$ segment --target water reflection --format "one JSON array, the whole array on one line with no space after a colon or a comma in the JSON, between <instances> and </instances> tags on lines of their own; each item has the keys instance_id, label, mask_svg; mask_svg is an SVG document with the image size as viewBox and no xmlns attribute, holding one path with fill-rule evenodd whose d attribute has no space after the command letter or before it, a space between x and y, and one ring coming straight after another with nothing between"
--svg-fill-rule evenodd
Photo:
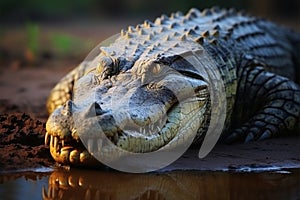
<instances>
[{"instance_id":1,"label":"water reflection","mask_svg":"<svg viewBox=\"0 0 300 200\"><path fill-rule=\"evenodd\" d=\"M205 172L188 171L161 173L157 174L153 173L149 174L128 174L116 172L104 172L94 171L72 170L68 172L62 171L56 171L51 174L49 178L48 188L43 189L43 199L109 199L113 200L122 199L182 199L273 199L300 199L300 170L292 170L291 173L276 173L272 172L264 173L245 173Z\"/></svg>"},{"instance_id":2,"label":"water reflection","mask_svg":"<svg viewBox=\"0 0 300 200\"><path fill-rule=\"evenodd\" d=\"M43 186L47 186L50 173L44 172L46 173L38 172L15 172L13 173L7 173L1 174L0 172L0 199L4 199L6 200L13 199L11 200L24 199L41 199L42 197L41 190L42 192Z\"/></svg>"},{"instance_id":3,"label":"water reflection","mask_svg":"<svg viewBox=\"0 0 300 200\"><path fill-rule=\"evenodd\" d=\"M108 199L112 200L125 199L130 199L134 200L139 199L172 200L181 199L189 200L190 199L276 199L300 199L300 169L289 170L280 172L248 173L212 172L186 171L178 171L158 173L140 174L131 174L108 171L82 170L76 169L68 171L60 170L49 173L26 172L9 174L0 174L0 199L100 199Z\"/></svg>"}]
</instances>

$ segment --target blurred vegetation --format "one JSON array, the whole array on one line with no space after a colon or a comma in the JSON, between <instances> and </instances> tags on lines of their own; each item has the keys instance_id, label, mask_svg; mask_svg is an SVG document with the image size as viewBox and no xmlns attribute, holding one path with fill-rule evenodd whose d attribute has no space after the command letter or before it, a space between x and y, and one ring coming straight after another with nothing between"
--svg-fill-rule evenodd
<instances>
[{"instance_id":1,"label":"blurred vegetation","mask_svg":"<svg viewBox=\"0 0 300 200\"><path fill-rule=\"evenodd\" d=\"M185 12L192 7L196 7L202 9L214 6L227 7L233 7L237 9L244 9L256 14L269 17L270 16L274 19L282 18L299 20L300 0L239 0L212 0L208 1L200 0L71 0L25 0L21 1L13 0L0 0L0 66L3 61L10 63L6 60L11 60L18 65L36 65L42 60L54 58L56 59L61 58L82 59L87 53L96 43L85 36L79 36L69 32L44 30L42 25L46 23L55 24L59 24L63 26L71 21L78 23L82 29L87 22L92 20L94 23L105 22L102 26L107 28L107 22L116 21L123 23L126 20L141 21L147 18L151 20L162 14L169 14L175 11L180 11ZM18 30L8 30L13 27L18 27Z\"/></svg>"},{"instance_id":2,"label":"blurred vegetation","mask_svg":"<svg viewBox=\"0 0 300 200\"><path fill-rule=\"evenodd\" d=\"M28 22L26 25L26 39L27 43L26 45L27 49L25 51L25 56L28 62L35 62L33 61L37 59L36 58L39 48L38 50L39 44L39 28L37 24L32 23Z\"/></svg>"},{"instance_id":3,"label":"blurred vegetation","mask_svg":"<svg viewBox=\"0 0 300 200\"><path fill-rule=\"evenodd\" d=\"M246 7L247 1L233 0L225 0L227 1L219 0L210 1L190 0L181 1L167 0L149 0L145 1L139 0L74 0L67 0L26 0L22 1L12 0L2 0L0 3L0 17L6 20L35 20L56 19L64 17L94 17L96 16L113 17L125 16L130 17L140 15L158 14L180 10L185 11L194 6L201 8L210 7L216 5L224 7L229 7L233 6L239 8Z\"/></svg>"},{"instance_id":4,"label":"blurred vegetation","mask_svg":"<svg viewBox=\"0 0 300 200\"><path fill-rule=\"evenodd\" d=\"M90 41L71 35L64 33L59 33L56 32L48 34L48 41L49 45L48 47L48 51L56 52L56 54L64 57L65 56L71 55L73 56L77 56L76 53L80 54L81 53L86 51L89 46L91 46Z\"/></svg>"},{"instance_id":5,"label":"blurred vegetation","mask_svg":"<svg viewBox=\"0 0 300 200\"><path fill-rule=\"evenodd\" d=\"M38 66L53 60L71 60L76 62L80 62L91 49L96 45L96 41L75 35L64 31L54 27L49 30L45 30L46 27L37 22L30 21L18 26L13 26L13 30L6 30L0 29L0 52L0 67L7 65L17 68L24 66Z\"/></svg>"},{"instance_id":6,"label":"blurred vegetation","mask_svg":"<svg viewBox=\"0 0 300 200\"><path fill-rule=\"evenodd\" d=\"M122 0L60 0L25 0L21 1L13 0L0 0L0 21L7 21L42 20L52 20L71 17L107 17L111 18L123 16L129 17L157 15L163 13L168 13L179 10L184 12L193 7L197 7L201 9L217 5L221 7L234 7L240 9L262 9L268 12L289 16L298 14L300 6L299 0L230 0L212 0L208 1L200 0Z\"/></svg>"}]
</instances>

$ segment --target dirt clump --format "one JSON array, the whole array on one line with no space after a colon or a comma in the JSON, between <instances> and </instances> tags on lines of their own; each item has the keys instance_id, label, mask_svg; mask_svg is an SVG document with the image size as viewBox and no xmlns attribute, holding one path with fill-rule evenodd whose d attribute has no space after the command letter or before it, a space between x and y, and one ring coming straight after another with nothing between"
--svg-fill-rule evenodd
<instances>
[{"instance_id":1,"label":"dirt clump","mask_svg":"<svg viewBox=\"0 0 300 200\"><path fill-rule=\"evenodd\" d=\"M24 113L16 113L14 114L0 114L0 171L13 170L23 168L34 168L42 166L51 166L53 163L48 147L44 145L44 136L46 132L45 127L45 123L35 119L33 119L28 115Z\"/></svg>"}]
</instances>

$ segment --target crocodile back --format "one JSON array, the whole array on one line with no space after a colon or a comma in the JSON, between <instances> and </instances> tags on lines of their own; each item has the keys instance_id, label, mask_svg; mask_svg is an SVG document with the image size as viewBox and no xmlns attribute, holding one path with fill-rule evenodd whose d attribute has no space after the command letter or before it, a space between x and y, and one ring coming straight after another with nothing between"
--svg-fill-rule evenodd
<instances>
[{"instance_id":1,"label":"crocodile back","mask_svg":"<svg viewBox=\"0 0 300 200\"><path fill-rule=\"evenodd\" d=\"M213 20L222 30L226 32L226 39L232 42L227 42L228 48L232 48L232 50L238 54L249 55L253 61L264 66L265 70L272 72L279 75L284 76L292 80L296 79L295 73L296 67L295 58L299 58L299 56L295 54L295 48L291 39L297 40L299 45L300 37L295 32L292 38L290 35L290 31L287 29L271 22L260 18L243 14L236 14L230 15L225 17L221 17Z\"/></svg>"}]
</instances>

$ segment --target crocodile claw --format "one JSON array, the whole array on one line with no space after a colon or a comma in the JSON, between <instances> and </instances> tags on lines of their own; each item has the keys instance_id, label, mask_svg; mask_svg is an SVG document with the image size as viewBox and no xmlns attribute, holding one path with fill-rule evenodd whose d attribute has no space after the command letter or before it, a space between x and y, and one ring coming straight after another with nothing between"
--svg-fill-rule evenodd
<instances>
[{"instance_id":1,"label":"crocodile claw","mask_svg":"<svg viewBox=\"0 0 300 200\"><path fill-rule=\"evenodd\" d=\"M245 141L245 143L249 142L254 140L255 136L256 135L252 132L251 132L247 134Z\"/></svg>"},{"instance_id":2,"label":"crocodile claw","mask_svg":"<svg viewBox=\"0 0 300 200\"><path fill-rule=\"evenodd\" d=\"M243 137L244 139L244 134L242 130L240 129L236 129L236 130L231 133L233 134L231 134L226 138L225 139L225 143L228 144L232 144L234 143L242 140Z\"/></svg>"},{"instance_id":3,"label":"crocodile claw","mask_svg":"<svg viewBox=\"0 0 300 200\"><path fill-rule=\"evenodd\" d=\"M262 135L258 138L259 142L260 140L264 140L271 137L272 135L272 133L268 130L265 131L265 132L261 134Z\"/></svg>"}]
</instances>

